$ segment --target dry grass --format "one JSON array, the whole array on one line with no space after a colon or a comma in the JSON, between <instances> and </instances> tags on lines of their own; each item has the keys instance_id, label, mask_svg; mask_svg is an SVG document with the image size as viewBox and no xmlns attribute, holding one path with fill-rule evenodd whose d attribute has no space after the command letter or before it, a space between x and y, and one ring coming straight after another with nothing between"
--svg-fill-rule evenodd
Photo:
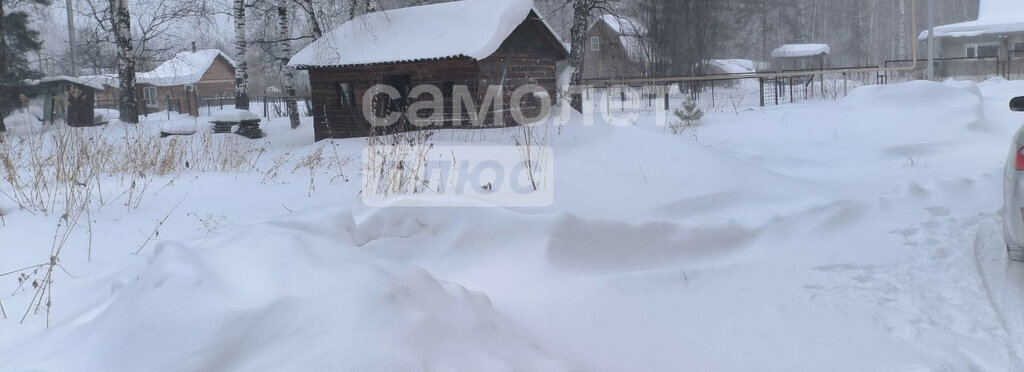
<instances>
[{"instance_id":1,"label":"dry grass","mask_svg":"<svg viewBox=\"0 0 1024 372\"><path fill-rule=\"evenodd\" d=\"M92 211L116 204L125 207L126 213L139 208L145 196L153 194L150 184L158 177L170 176L169 185L184 174L206 172L246 173L256 170L256 160L265 151L260 142L236 136L216 136L206 133L185 137L160 138L145 127L74 128L58 125L39 133L0 137L0 198L10 199L20 209L37 216L58 216L54 239L47 259L40 264L4 273L0 277L17 274L20 287L29 284L33 287L33 296L21 319L23 323L29 314L45 313L48 327L53 303L52 288L56 274L60 272L74 278L61 263L61 254L74 231L83 230L88 238L89 259L92 252ZM166 216L139 247L138 252L156 235ZM0 221L6 222L3 216L8 211L0 211Z\"/></svg>"},{"instance_id":2,"label":"dry grass","mask_svg":"<svg viewBox=\"0 0 1024 372\"><path fill-rule=\"evenodd\" d=\"M86 195L95 195L101 207L120 201L127 210L138 209L155 176L179 176L184 173L213 172L244 173L254 171L253 160L265 151L257 142L235 136L216 136L206 133L185 137L158 138L151 131L126 126L122 133L111 134L112 128L71 128L60 126L41 133L6 138L0 142L0 196L11 200L20 208L34 214L49 215L72 215L81 206Z\"/></svg>"},{"instance_id":3,"label":"dry grass","mask_svg":"<svg viewBox=\"0 0 1024 372\"><path fill-rule=\"evenodd\" d=\"M402 132L368 137L361 170L364 182L361 194L387 197L396 195L415 194L430 190L429 180L424 178L424 171L427 166L428 156L434 146L432 139L436 132L432 130L418 130L409 132Z\"/></svg>"}]
</instances>

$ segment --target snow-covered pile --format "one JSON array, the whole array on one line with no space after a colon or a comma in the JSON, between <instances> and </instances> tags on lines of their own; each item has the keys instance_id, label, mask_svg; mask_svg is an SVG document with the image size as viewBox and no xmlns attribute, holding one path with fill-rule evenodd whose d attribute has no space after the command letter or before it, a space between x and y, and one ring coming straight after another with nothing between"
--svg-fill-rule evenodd
<instances>
[{"instance_id":1,"label":"snow-covered pile","mask_svg":"<svg viewBox=\"0 0 1024 372\"><path fill-rule=\"evenodd\" d=\"M830 47L826 44L786 44L776 49L771 53L771 57L776 58L793 58L814 56L831 53Z\"/></svg>"},{"instance_id":2,"label":"snow-covered pile","mask_svg":"<svg viewBox=\"0 0 1024 372\"><path fill-rule=\"evenodd\" d=\"M714 59L709 62L711 66L720 70L726 74L734 74L751 73L756 72L755 64L752 60L738 59Z\"/></svg>"},{"instance_id":3,"label":"snow-covered pile","mask_svg":"<svg viewBox=\"0 0 1024 372\"><path fill-rule=\"evenodd\" d=\"M304 48L290 60L289 66L299 67L340 66L426 60L459 57L468 57L480 60L492 55L505 40L525 19L534 8L532 0L464 0L452 2L403 8L362 15L345 23Z\"/></svg>"},{"instance_id":4,"label":"snow-covered pile","mask_svg":"<svg viewBox=\"0 0 1024 372\"><path fill-rule=\"evenodd\" d=\"M151 71L137 74L137 83L151 84L157 86L172 86L192 84L200 81L214 61L218 58L222 58L234 67L235 62L222 52L215 49L208 49L195 52L181 52Z\"/></svg>"},{"instance_id":5,"label":"snow-covered pile","mask_svg":"<svg viewBox=\"0 0 1024 372\"><path fill-rule=\"evenodd\" d=\"M210 120L212 122L232 122L236 123L244 121L260 120L259 116L251 111L238 109L225 109L215 113Z\"/></svg>"},{"instance_id":6,"label":"snow-covered pile","mask_svg":"<svg viewBox=\"0 0 1024 372\"><path fill-rule=\"evenodd\" d=\"M32 133L37 133L42 130L42 121L34 115L20 110L9 115L3 119L3 123L9 135L16 135Z\"/></svg>"}]
</instances>

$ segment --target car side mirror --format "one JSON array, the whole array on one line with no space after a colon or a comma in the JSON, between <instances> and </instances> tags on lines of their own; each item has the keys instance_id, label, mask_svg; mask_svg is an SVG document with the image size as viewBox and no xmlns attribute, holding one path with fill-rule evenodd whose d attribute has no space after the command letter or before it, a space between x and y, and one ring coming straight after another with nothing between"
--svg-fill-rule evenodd
<instances>
[{"instance_id":1,"label":"car side mirror","mask_svg":"<svg viewBox=\"0 0 1024 372\"><path fill-rule=\"evenodd\" d=\"M1010 100L1010 107L1011 111L1024 111L1024 96L1020 96L1022 97L1016 97Z\"/></svg>"}]
</instances>

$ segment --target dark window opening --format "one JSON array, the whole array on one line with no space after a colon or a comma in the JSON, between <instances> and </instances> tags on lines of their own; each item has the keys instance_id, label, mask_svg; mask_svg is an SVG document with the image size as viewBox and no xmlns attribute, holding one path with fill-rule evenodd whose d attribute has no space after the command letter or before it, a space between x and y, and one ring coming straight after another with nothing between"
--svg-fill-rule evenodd
<instances>
[{"instance_id":1,"label":"dark window opening","mask_svg":"<svg viewBox=\"0 0 1024 372\"><path fill-rule=\"evenodd\" d=\"M339 103L341 107L350 107L354 106L354 95L352 89L351 83L338 83L337 87L339 99Z\"/></svg>"},{"instance_id":2,"label":"dark window opening","mask_svg":"<svg viewBox=\"0 0 1024 372\"><path fill-rule=\"evenodd\" d=\"M399 97L391 97L390 105L389 106L390 112L403 112L407 106L410 92L410 79L409 75L385 75L383 81L384 84L392 87L399 92Z\"/></svg>"},{"instance_id":3,"label":"dark window opening","mask_svg":"<svg viewBox=\"0 0 1024 372\"><path fill-rule=\"evenodd\" d=\"M450 81L447 81L443 83L442 90L442 97L445 98L449 98L453 97L454 93L454 82Z\"/></svg>"}]
</instances>

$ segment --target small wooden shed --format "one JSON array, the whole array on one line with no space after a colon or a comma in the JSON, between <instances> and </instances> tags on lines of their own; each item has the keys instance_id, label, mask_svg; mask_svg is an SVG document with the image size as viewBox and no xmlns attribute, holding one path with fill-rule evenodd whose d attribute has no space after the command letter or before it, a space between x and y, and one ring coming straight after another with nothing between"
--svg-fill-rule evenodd
<instances>
[{"instance_id":1,"label":"small wooden shed","mask_svg":"<svg viewBox=\"0 0 1024 372\"><path fill-rule=\"evenodd\" d=\"M35 95L43 97L43 122L52 123L62 119L69 127L85 127L97 125L94 120L95 91L103 91L103 86L73 77L64 76L42 78L35 83Z\"/></svg>"},{"instance_id":2,"label":"small wooden shed","mask_svg":"<svg viewBox=\"0 0 1024 372\"><path fill-rule=\"evenodd\" d=\"M478 108L482 106L488 89L499 88L503 93L503 109L493 106L484 113L482 127L495 126L499 114L503 125L513 124L510 107L512 92L523 86L536 85L542 88L534 97L556 98L556 63L567 58L568 51L553 29L541 18L530 0L464 0L452 2L412 7L363 15L344 24L308 46L294 56L288 65L309 71L316 139L362 137L374 132L366 114L382 117L394 112L403 113L398 125L390 129L411 129L405 109L417 101L435 99L432 94L411 95L416 86L427 85L438 88L444 105L440 127L470 126L470 110L465 106L457 112L453 109L454 92L467 90ZM364 95L379 83L396 88L400 97L375 96L371 112L363 112ZM536 99L527 99L520 106L527 118L540 110ZM437 113L433 108L415 112L416 117L423 118Z\"/></svg>"}]
</instances>

